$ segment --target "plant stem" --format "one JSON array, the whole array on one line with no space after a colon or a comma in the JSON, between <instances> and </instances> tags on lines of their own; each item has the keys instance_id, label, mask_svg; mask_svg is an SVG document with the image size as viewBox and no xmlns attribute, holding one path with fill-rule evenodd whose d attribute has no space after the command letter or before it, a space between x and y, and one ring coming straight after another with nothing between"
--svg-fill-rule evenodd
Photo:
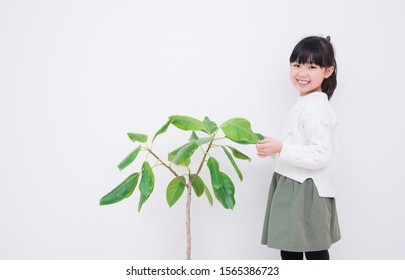
<instances>
[{"instance_id":1,"label":"plant stem","mask_svg":"<svg viewBox=\"0 0 405 280\"><path fill-rule=\"evenodd\" d=\"M212 140L209 144L208 148L207 149L204 154L203 158L195 175L193 179L186 185L187 187L187 193L186 214L186 225L187 243L186 258L187 260L191 260L191 213L191 198L192 186L197 177L201 170L205 161L206 156L207 156L210 149L214 140Z\"/></svg>"},{"instance_id":2,"label":"plant stem","mask_svg":"<svg viewBox=\"0 0 405 280\"><path fill-rule=\"evenodd\" d=\"M187 260L191 260L191 200L192 186L203 166L206 158L210 149L211 148L214 141L214 138L209 144L207 149L204 154L203 158L193 179L194 180L188 181L188 184L169 166L160 159L156 154L152 152L152 150L148 148L147 151L151 154L163 165L177 177L179 181L183 183L186 186L187 190L186 216L186 229L187 241L186 258Z\"/></svg>"},{"instance_id":3,"label":"plant stem","mask_svg":"<svg viewBox=\"0 0 405 280\"><path fill-rule=\"evenodd\" d=\"M187 194L186 213L186 228L187 240L187 244L186 259L189 260L191 259L191 212L190 214L191 206L191 183L189 180L189 184L187 186Z\"/></svg>"}]
</instances>

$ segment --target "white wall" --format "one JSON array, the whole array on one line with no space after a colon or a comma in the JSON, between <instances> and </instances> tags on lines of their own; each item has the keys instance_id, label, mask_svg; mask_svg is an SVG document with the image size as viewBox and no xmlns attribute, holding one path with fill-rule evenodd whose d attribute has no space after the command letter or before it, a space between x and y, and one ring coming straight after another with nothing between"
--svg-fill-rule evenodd
<instances>
[{"instance_id":1,"label":"white wall","mask_svg":"<svg viewBox=\"0 0 405 280\"><path fill-rule=\"evenodd\" d=\"M405 75L404 41L401 1L328 1L320 0L296 1L76 1L2 1L0 9L0 259L183 259L185 255L185 196L170 210L165 201L165 188L172 176L162 168L156 168L157 181L154 192L141 213L137 213L138 191L129 199L116 205L100 207L97 201L140 165L120 173L116 166L134 146L125 136L128 131L154 134L171 114L184 114L202 118L206 115L219 123L239 115L250 120L255 131L278 137L288 110L295 101L298 92L290 85L288 59L293 46L303 37L309 35L330 35L336 49L338 65L338 87L331 102L340 117L340 187L337 201L343 239L330 249L333 259L405 259L404 189L405 119L403 82ZM273 160L256 158L254 146L239 148L254 158L251 163L239 163L246 180L238 182L231 165L222 165L236 183L236 205L233 211L223 209L218 202L211 208L205 198L194 199L192 207L193 259L279 259L278 251L260 245L261 229ZM156 140L156 151L162 155L184 142L186 135L172 127L166 136Z\"/></svg>"}]
</instances>

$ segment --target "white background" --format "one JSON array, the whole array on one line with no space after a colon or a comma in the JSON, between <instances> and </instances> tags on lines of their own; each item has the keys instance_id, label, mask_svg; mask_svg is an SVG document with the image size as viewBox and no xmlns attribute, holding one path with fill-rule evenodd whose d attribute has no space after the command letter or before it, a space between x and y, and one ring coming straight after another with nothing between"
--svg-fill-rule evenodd
<instances>
[{"instance_id":1,"label":"white background","mask_svg":"<svg viewBox=\"0 0 405 280\"><path fill-rule=\"evenodd\" d=\"M240 116L250 120L255 131L278 138L285 117L298 95L289 81L289 56L295 44L306 35L330 35L335 46L338 65L338 87L331 102L340 119L339 189L337 203L343 239L332 246L330 252L333 259L405 259L405 184L403 179L405 150L404 69L404 20L401 1L327 1L321 0L289 1L16 1L0 0L0 259L183 259L185 255L185 195L170 210L165 200L165 189L172 175L163 168L157 166L155 190L141 212L137 212L139 190L128 200L109 206L98 206L98 200L132 172L140 169L143 153L134 166L120 172L115 166L135 147L126 136L127 131L153 135L173 113L190 115L200 119L207 115L219 124L230 118ZM260 245L262 223L274 161L255 157L255 146L240 146L241 150L252 157L252 162L238 162L245 178L241 183L229 163L222 160L221 168L231 176L236 186L236 205L233 211L224 209L216 200L212 208L204 197L192 199L192 259L279 259L279 251ZM167 133L156 140L155 150L162 157L188 139L188 134L171 127ZM219 152L213 155L225 160Z\"/></svg>"}]
</instances>

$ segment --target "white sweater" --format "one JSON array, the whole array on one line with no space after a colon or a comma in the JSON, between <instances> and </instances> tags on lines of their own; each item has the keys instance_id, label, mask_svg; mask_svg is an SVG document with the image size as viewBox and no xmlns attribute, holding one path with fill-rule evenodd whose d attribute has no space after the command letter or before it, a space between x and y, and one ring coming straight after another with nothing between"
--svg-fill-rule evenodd
<instances>
[{"instance_id":1,"label":"white sweater","mask_svg":"<svg viewBox=\"0 0 405 280\"><path fill-rule=\"evenodd\" d=\"M304 96L300 96L297 102L288 115L282 134L283 146L281 151L277 158L274 171L280 174L302 183L308 178L312 178L316 186L321 197L334 197L336 194L336 158L337 154L336 147L336 131L338 120L330 105L326 94L322 92L315 92Z\"/></svg>"}]
</instances>

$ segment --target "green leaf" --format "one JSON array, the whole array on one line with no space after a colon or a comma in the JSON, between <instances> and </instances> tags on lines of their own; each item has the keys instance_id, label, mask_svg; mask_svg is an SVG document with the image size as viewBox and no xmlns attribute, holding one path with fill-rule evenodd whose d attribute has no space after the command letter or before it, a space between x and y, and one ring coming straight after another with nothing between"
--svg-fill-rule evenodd
<instances>
[{"instance_id":1,"label":"green leaf","mask_svg":"<svg viewBox=\"0 0 405 280\"><path fill-rule=\"evenodd\" d=\"M184 145L176 149L168 154L168 159L170 162L174 162L173 161L177 154L184 146ZM189 157L188 159L184 160L184 162L176 164L179 165L185 166L187 167L190 163L191 161Z\"/></svg>"},{"instance_id":2,"label":"green leaf","mask_svg":"<svg viewBox=\"0 0 405 280\"><path fill-rule=\"evenodd\" d=\"M130 138L132 142L139 142L143 143L147 142L148 136L144 134L136 133L127 133L128 137Z\"/></svg>"},{"instance_id":3,"label":"green leaf","mask_svg":"<svg viewBox=\"0 0 405 280\"><path fill-rule=\"evenodd\" d=\"M234 148L230 146L226 146L230 149L231 149L232 153L234 157L242 160L248 160L250 163L251 159L251 158Z\"/></svg>"},{"instance_id":4,"label":"green leaf","mask_svg":"<svg viewBox=\"0 0 405 280\"><path fill-rule=\"evenodd\" d=\"M235 200L234 196L235 190L233 183L229 177L224 173L221 172L222 183L221 187L217 189L216 188L212 189L214 190L214 194L218 201L223 205L225 209L233 209L233 208L235 204Z\"/></svg>"},{"instance_id":5,"label":"green leaf","mask_svg":"<svg viewBox=\"0 0 405 280\"><path fill-rule=\"evenodd\" d=\"M206 116L203 121L204 125L205 125L206 131L210 132L208 133L211 134L212 134L218 130L217 124L216 123L212 121Z\"/></svg>"},{"instance_id":6,"label":"green leaf","mask_svg":"<svg viewBox=\"0 0 405 280\"><path fill-rule=\"evenodd\" d=\"M242 182L243 179L243 176L235 161L232 156L225 147L222 147L224 151L234 168L237 173L239 178Z\"/></svg>"},{"instance_id":7,"label":"green leaf","mask_svg":"<svg viewBox=\"0 0 405 280\"><path fill-rule=\"evenodd\" d=\"M254 134L251 128L250 122L248 120L241 118L234 118L224 122L221 126L221 128L224 133L226 137L233 141L243 144L255 144L258 140L258 135Z\"/></svg>"},{"instance_id":8,"label":"green leaf","mask_svg":"<svg viewBox=\"0 0 405 280\"><path fill-rule=\"evenodd\" d=\"M176 153L172 160L173 163L177 165L181 165L185 163L185 161L188 161L192 155L198 147L198 146L195 141L191 141L182 146ZM169 161L170 159L170 153L169 155Z\"/></svg>"},{"instance_id":9,"label":"green leaf","mask_svg":"<svg viewBox=\"0 0 405 280\"><path fill-rule=\"evenodd\" d=\"M140 145L134 150L125 158L119 163L118 167L120 171L122 170L132 163L136 158L141 148L141 145Z\"/></svg>"},{"instance_id":10,"label":"green leaf","mask_svg":"<svg viewBox=\"0 0 405 280\"><path fill-rule=\"evenodd\" d=\"M139 172L136 172L127 177L126 179L110 192L100 199L100 205L106 205L115 203L120 201L131 196L136 187L138 180L139 176Z\"/></svg>"},{"instance_id":11,"label":"green leaf","mask_svg":"<svg viewBox=\"0 0 405 280\"><path fill-rule=\"evenodd\" d=\"M212 207L213 204L213 199L211 193L207 187L205 185L204 190L204 191L209 202Z\"/></svg>"},{"instance_id":12,"label":"green leaf","mask_svg":"<svg viewBox=\"0 0 405 280\"><path fill-rule=\"evenodd\" d=\"M264 138L264 136L263 135L259 133L255 133L256 137L257 136L259 140L263 140Z\"/></svg>"},{"instance_id":13,"label":"green leaf","mask_svg":"<svg viewBox=\"0 0 405 280\"><path fill-rule=\"evenodd\" d=\"M140 191L141 193L141 197L138 209L139 212L144 202L148 199L154 188L154 184L155 178L152 169L147 161L145 161L142 166L142 171L141 180L139 186Z\"/></svg>"},{"instance_id":14,"label":"green leaf","mask_svg":"<svg viewBox=\"0 0 405 280\"><path fill-rule=\"evenodd\" d=\"M214 189L218 189L221 188L222 183L222 179L220 174L219 165L218 161L215 158L211 157L210 157L207 162L207 165L209 169L211 177L211 183Z\"/></svg>"},{"instance_id":15,"label":"green leaf","mask_svg":"<svg viewBox=\"0 0 405 280\"><path fill-rule=\"evenodd\" d=\"M204 123L197 119L191 117L185 116L175 115L177 116L173 116L172 120L172 124L178 128L184 130L200 131L204 131L205 130L205 126Z\"/></svg>"},{"instance_id":16,"label":"green leaf","mask_svg":"<svg viewBox=\"0 0 405 280\"><path fill-rule=\"evenodd\" d=\"M145 196L141 194L138 206L138 211L139 213L143 205L146 201L148 198L148 196Z\"/></svg>"},{"instance_id":17,"label":"green leaf","mask_svg":"<svg viewBox=\"0 0 405 280\"><path fill-rule=\"evenodd\" d=\"M189 141L196 140L200 139L199 138L195 132L196 131L192 131L192 133L189 139Z\"/></svg>"},{"instance_id":18,"label":"green leaf","mask_svg":"<svg viewBox=\"0 0 405 280\"><path fill-rule=\"evenodd\" d=\"M153 190L154 186L154 182L155 180L153 172L151 167L148 161L145 161L142 166L142 174L139 188L140 188L141 193L146 196L149 196Z\"/></svg>"},{"instance_id":19,"label":"green leaf","mask_svg":"<svg viewBox=\"0 0 405 280\"><path fill-rule=\"evenodd\" d=\"M205 183L203 181L200 176L194 177L196 176L195 174L191 174L190 177L190 181L193 182L192 186L194 190L195 194L196 192L197 197L199 197L203 194L204 190L206 187Z\"/></svg>"},{"instance_id":20,"label":"green leaf","mask_svg":"<svg viewBox=\"0 0 405 280\"><path fill-rule=\"evenodd\" d=\"M244 145L253 144L252 142L244 141L238 141L230 139L231 140L236 143Z\"/></svg>"},{"instance_id":21,"label":"green leaf","mask_svg":"<svg viewBox=\"0 0 405 280\"><path fill-rule=\"evenodd\" d=\"M172 121L172 117L169 117L168 121L157 131L152 140L152 142L154 141L157 136L166 132L168 128Z\"/></svg>"},{"instance_id":22,"label":"green leaf","mask_svg":"<svg viewBox=\"0 0 405 280\"><path fill-rule=\"evenodd\" d=\"M174 205L184 192L185 186L176 176L174 179L172 179L167 188L166 193L166 198L170 208L171 207ZM182 180L185 181L185 179L182 175Z\"/></svg>"},{"instance_id":23,"label":"green leaf","mask_svg":"<svg viewBox=\"0 0 405 280\"><path fill-rule=\"evenodd\" d=\"M206 138L201 138L196 140L196 144L199 146L200 146L209 142L212 141L212 138L208 137L204 137Z\"/></svg>"},{"instance_id":24,"label":"green leaf","mask_svg":"<svg viewBox=\"0 0 405 280\"><path fill-rule=\"evenodd\" d=\"M200 139L191 141L182 146L169 154L169 161L173 162L175 164L180 165L184 165L184 163L189 161L191 157L198 147L211 141L213 139L209 138L202 138Z\"/></svg>"}]
</instances>

